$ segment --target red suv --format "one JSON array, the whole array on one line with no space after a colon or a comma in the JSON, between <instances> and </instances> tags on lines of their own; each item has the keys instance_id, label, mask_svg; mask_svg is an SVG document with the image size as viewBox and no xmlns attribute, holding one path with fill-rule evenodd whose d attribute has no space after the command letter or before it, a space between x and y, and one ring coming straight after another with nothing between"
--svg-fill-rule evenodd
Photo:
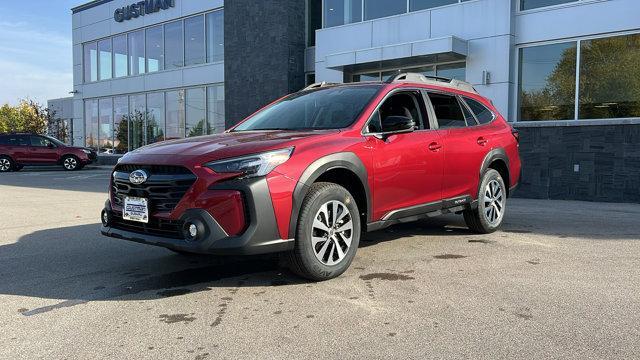
<instances>
[{"instance_id":1,"label":"red suv","mask_svg":"<svg viewBox=\"0 0 640 360\"><path fill-rule=\"evenodd\" d=\"M88 164L94 162L97 158L96 152L90 149L69 146L54 138L47 136L35 134L0 134L0 172L19 171L26 165L62 165L65 170L72 171L81 169Z\"/></svg>"},{"instance_id":2,"label":"red suv","mask_svg":"<svg viewBox=\"0 0 640 360\"><path fill-rule=\"evenodd\" d=\"M499 228L504 218L507 198L519 180L521 166L518 150L518 135L488 100L482 97L468 83L413 74L400 74L385 82L346 84L316 84L272 103L223 134L170 141L147 146L124 156L112 173L110 196L102 213L102 233L107 236L164 247L180 253L243 254L281 253L294 272L313 281L337 277L347 269L356 253L361 233L444 213L462 213L472 232L489 233Z\"/></svg>"}]
</instances>

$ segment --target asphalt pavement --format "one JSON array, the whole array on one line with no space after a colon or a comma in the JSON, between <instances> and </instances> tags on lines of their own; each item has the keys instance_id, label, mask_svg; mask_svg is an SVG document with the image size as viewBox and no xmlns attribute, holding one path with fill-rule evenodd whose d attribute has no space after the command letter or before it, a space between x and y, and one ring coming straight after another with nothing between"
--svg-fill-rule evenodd
<instances>
[{"instance_id":1,"label":"asphalt pavement","mask_svg":"<svg viewBox=\"0 0 640 360\"><path fill-rule=\"evenodd\" d=\"M461 217L453 215L390 228L366 236L349 271L339 278L318 284L301 280L280 267L276 257L184 257L163 249L103 237L99 233L99 214L107 195L109 168L91 168L72 173L51 169L26 169L20 173L0 174L0 359L390 359L487 359L510 358L629 359L640 357L640 205L510 199L504 230L490 235L473 235L465 227Z\"/></svg>"}]
</instances>

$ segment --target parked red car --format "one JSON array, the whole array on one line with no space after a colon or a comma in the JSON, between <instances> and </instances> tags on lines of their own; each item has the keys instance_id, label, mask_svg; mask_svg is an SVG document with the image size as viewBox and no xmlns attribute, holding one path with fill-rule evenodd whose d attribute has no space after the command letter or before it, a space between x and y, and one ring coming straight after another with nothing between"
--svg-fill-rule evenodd
<instances>
[{"instance_id":1,"label":"parked red car","mask_svg":"<svg viewBox=\"0 0 640 360\"><path fill-rule=\"evenodd\" d=\"M26 165L62 165L64 169L70 171L79 170L98 159L95 151L87 148L75 147L69 146L54 138L47 136L35 134L0 134L0 172L19 171Z\"/></svg>"},{"instance_id":2,"label":"parked red car","mask_svg":"<svg viewBox=\"0 0 640 360\"><path fill-rule=\"evenodd\" d=\"M113 171L109 198L102 213L103 235L169 248L180 253L241 254L281 253L294 272L313 280L324 280L338 276L346 270L356 253L361 233L444 213L462 213L472 232L489 233L499 228L504 218L507 199L519 180L521 166L518 150L518 135L488 100L482 97L467 83L413 74L401 74L385 82L349 84L317 84L274 102L223 134L172 141L150 145L125 155Z\"/></svg>"}]
</instances>

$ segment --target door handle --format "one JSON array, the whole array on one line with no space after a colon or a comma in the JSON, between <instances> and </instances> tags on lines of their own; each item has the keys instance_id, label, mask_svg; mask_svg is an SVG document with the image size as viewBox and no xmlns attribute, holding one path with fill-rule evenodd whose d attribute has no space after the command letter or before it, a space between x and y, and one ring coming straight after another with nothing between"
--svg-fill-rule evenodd
<instances>
[{"instance_id":1,"label":"door handle","mask_svg":"<svg viewBox=\"0 0 640 360\"><path fill-rule=\"evenodd\" d=\"M487 145L487 144L489 141L483 137L479 137L477 140L478 145L483 146Z\"/></svg>"},{"instance_id":2,"label":"door handle","mask_svg":"<svg viewBox=\"0 0 640 360\"><path fill-rule=\"evenodd\" d=\"M437 152L442 148L442 145L436 142L432 142L428 147L430 151Z\"/></svg>"}]
</instances>

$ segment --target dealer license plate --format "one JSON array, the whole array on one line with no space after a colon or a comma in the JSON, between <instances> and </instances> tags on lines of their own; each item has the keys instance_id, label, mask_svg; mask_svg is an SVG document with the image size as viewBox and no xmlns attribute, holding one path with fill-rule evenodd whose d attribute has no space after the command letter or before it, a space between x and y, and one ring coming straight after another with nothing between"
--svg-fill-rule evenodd
<instances>
[{"instance_id":1,"label":"dealer license plate","mask_svg":"<svg viewBox=\"0 0 640 360\"><path fill-rule=\"evenodd\" d=\"M145 223L149 223L149 214L148 199L144 198L132 197L125 197L124 202L123 215L123 219L126 220Z\"/></svg>"}]
</instances>

